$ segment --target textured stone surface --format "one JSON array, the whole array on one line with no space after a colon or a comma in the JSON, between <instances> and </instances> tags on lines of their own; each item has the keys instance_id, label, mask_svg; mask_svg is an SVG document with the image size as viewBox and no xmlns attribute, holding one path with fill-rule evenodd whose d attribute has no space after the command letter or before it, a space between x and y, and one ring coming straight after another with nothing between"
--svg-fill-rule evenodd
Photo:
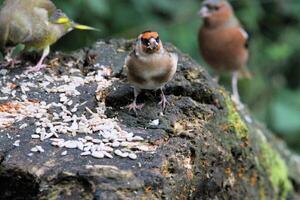
<instances>
[{"instance_id":1,"label":"textured stone surface","mask_svg":"<svg viewBox=\"0 0 300 200\"><path fill-rule=\"evenodd\" d=\"M238 113L227 92L215 83L203 68L171 45L166 45L168 49L179 53L178 69L174 79L164 87L169 104L163 114L159 104L159 92L147 91L138 97L138 102L145 102L145 107L136 114L124 108L133 98L133 91L126 81L126 77L123 69L124 59L131 47L131 41L121 40L99 41L94 47L77 52L71 55L58 54L52 55L53 65L40 75L38 80L42 80L45 75L61 76L73 74L72 69L79 69L77 76L84 78L89 73L104 68L110 71L104 77L113 84L96 93L97 85L93 82L79 86L80 96L72 97L72 101L87 102L75 112L79 116L87 113L86 107L93 111L102 100L106 107L105 115L109 118L116 118L121 128L145 139L139 145L148 149L146 151L130 148L137 155L136 159L118 157L98 159L90 156L80 156L80 149L67 149L67 155L63 153L66 149L52 146L49 139L42 142L30 137L36 131L35 118L28 116L0 130L0 198L6 199L180 199L296 199L299 186L299 158L286 150L285 146L274 139L268 131L252 119L245 110ZM26 93L32 101L59 102L59 94L48 93L36 87ZM12 78L25 72L25 67L10 70L5 76L0 75L2 89L11 82ZM66 134L58 134L61 139L72 140L87 136L83 133L74 135ZM21 93L17 91L16 96L0 100L0 106L14 100L20 100ZM30 150L37 145L41 145L46 152L33 154ZM156 126L149 124L158 118L160 123ZM28 79L24 77L12 83L16 84ZM29 125L21 130L20 126L25 123ZM20 140L20 145L13 146L16 140ZM55 65L53 58L59 58Z\"/></svg>"}]
</instances>

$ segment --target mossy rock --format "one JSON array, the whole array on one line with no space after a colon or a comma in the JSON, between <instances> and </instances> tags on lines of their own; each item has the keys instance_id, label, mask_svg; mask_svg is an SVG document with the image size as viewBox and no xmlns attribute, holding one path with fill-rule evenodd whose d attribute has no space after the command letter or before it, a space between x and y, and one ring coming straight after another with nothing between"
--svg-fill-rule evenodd
<instances>
[{"instance_id":1,"label":"mossy rock","mask_svg":"<svg viewBox=\"0 0 300 200\"><path fill-rule=\"evenodd\" d=\"M291 182L300 183L299 176L290 173L290 167L285 161L287 157L281 153L287 149L280 150L266 129L259 125L245 109L238 111L225 90L214 82L205 70L189 57L170 44L165 44L166 48L179 54L178 69L174 79L164 87L169 104L163 114L158 104L158 95L151 91L147 91L139 96L138 101L145 103L144 109L136 114L124 108L133 99L133 91L126 81L126 77L123 70L124 60L130 49L131 41L121 40L99 41L94 46L69 55L60 53L52 54L49 60L51 67L31 81L40 84L52 77L70 77L77 68L76 76L80 78L104 68L111 72L105 79L111 83L95 94L98 85L91 81L87 81L79 87L80 95L71 99L85 105L74 112L79 116L91 112L100 104L107 106L104 115L109 119L116 119L120 128L145 138L142 144L151 150L151 152L136 151L137 160L119 157L98 159L97 158L80 156L80 149L68 149L68 153L62 157L64 149L53 147L49 139L42 142L30 138L36 129L35 119L29 116L5 128L0 130L0 156L1 160L0 181L2 185L0 195L2 199L15 199L21 196L25 199L252 199L289 199L296 198L297 192ZM1 84L6 85L12 82L16 85L30 81L28 76L20 76L25 70L25 66L7 71L6 75L0 75ZM38 87L26 92L33 102L60 102L59 94L46 92ZM22 92L17 86L15 96L8 94L6 100L0 100L0 105L18 99L22 99ZM67 140L74 140L86 134L60 134L59 136ZM29 155L34 145L41 145L46 152ZM150 125L149 122L159 119L159 125ZM20 132L20 126L25 123L29 125ZM19 139L21 145L12 145ZM56 87L62 83L56 82Z\"/></svg>"}]
</instances>

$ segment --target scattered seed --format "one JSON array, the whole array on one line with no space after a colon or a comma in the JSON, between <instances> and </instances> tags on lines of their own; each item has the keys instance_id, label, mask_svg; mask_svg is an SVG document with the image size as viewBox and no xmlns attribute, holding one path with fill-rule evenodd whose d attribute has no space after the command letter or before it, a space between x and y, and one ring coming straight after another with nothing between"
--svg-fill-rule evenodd
<instances>
[{"instance_id":1,"label":"scattered seed","mask_svg":"<svg viewBox=\"0 0 300 200\"><path fill-rule=\"evenodd\" d=\"M67 151L64 151L60 154L63 156L67 155Z\"/></svg>"},{"instance_id":2,"label":"scattered seed","mask_svg":"<svg viewBox=\"0 0 300 200\"><path fill-rule=\"evenodd\" d=\"M64 142L64 146L67 148L72 149L73 148L77 148L78 146L78 142L74 140L71 140Z\"/></svg>"},{"instance_id":3,"label":"scattered seed","mask_svg":"<svg viewBox=\"0 0 300 200\"><path fill-rule=\"evenodd\" d=\"M13 144L13 146L19 147L20 145L20 140L16 140Z\"/></svg>"},{"instance_id":4,"label":"scattered seed","mask_svg":"<svg viewBox=\"0 0 300 200\"><path fill-rule=\"evenodd\" d=\"M85 151L79 155L84 156L91 155L91 152L89 151Z\"/></svg>"},{"instance_id":5,"label":"scattered seed","mask_svg":"<svg viewBox=\"0 0 300 200\"><path fill-rule=\"evenodd\" d=\"M137 159L137 155L133 153L130 153L128 156L129 158L134 160Z\"/></svg>"},{"instance_id":6,"label":"scattered seed","mask_svg":"<svg viewBox=\"0 0 300 200\"><path fill-rule=\"evenodd\" d=\"M154 126L158 126L159 124L159 119L158 119L151 121L149 124L149 125Z\"/></svg>"},{"instance_id":7,"label":"scattered seed","mask_svg":"<svg viewBox=\"0 0 300 200\"><path fill-rule=\"evenodd\" d=\"M36 134L32 134L31 137L33 139L39 139L40 137L40 135Z\"/></svg>"},{"instance_id":8,"label":"scattered seed","mask_svg":"<svg viewBox=\"0 0 300 200\"><path fill-rule=\"evenodd\" d=\"M92 157L97 158L104 158L104 153L100 151L96 151L92 152L91 156L92 154Z\"/></svg>"}]
</instances>

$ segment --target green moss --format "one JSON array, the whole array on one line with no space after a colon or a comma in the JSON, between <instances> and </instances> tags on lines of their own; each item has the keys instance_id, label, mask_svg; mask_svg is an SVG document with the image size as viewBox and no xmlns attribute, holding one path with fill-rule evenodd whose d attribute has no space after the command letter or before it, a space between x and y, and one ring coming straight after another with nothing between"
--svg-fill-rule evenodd
<instances>
[{"instance_id":1,"label":"green moss","mask_svg":"<svg viewBox=\"0 0 300 200\"><path fill-rule=\"evenodd\" d=\"M275 151L267 141L263 140L262 140L260 145L260 149L261 151L259 155L259 158L260 164L266 171L268 175L277 199L282 200L286 199L288 194L292 189L292 185L288 178L288 170L286 165L284 161L281 157L278 152Z\"/></svg>"},{"instance_id":2,"label":"green moss","mask_svg":"<svg viewBox=\"0 0 300 200\"><path fill-rule=\"evenodd\" d=\"M248 139L248 129L245 123L241 118L235 107L228 94L224 92L222 92L224 96L228 112L228 120L229 124L235 131L235 132L240 139Z\"/></svg>"}]
</instances>

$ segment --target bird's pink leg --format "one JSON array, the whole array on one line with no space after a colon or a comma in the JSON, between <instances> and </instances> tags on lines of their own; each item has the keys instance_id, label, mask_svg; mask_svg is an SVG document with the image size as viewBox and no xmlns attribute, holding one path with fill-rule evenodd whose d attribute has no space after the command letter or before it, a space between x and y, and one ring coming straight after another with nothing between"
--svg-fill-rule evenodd
<instances>
[{"instance_id":1,"label":"bird's pink leg","mask_svg":"<svg viewBox=\"0 0 300 200\"><path fill-rule=\"evenodd\" d=\"M42 69L46 68L47 65L43 64L44 59L47 57L50 51L50 47L49 46L47 47L43 50L43 52L42 56L36 66L32 67L31 67L25 72L36 72L41 70Z\"/></svg>"},{"instance_id":2,"label":"bird's pink leg","mask_svg":"<svg viewBox=\"0 0 300 200\"><path fill-rule=\"evenodd\" d=\"M13 57L13 52L15 48L10 48L7 52L7 53L4 59L5 59L6 62L5 62L3 66L6 67L14 67L16 63L17 64L21 63L21 61L16 59L17 58Z\"/></svg>"},{"instance_id":3,"label":"bird's pink leg","mask_svg":"<svg viewBox=\"0 0 300 200\"><path fill-rule=\"evenodd\" d=\"M241 103L239 94L238 89L238 71L234 71L232 75L232 99L234 103L236 103L237 106L239 110L243 108L243 104Z\"/></svg>"},{"instance_id":4,"label":"bird's pink leg","mask_svg":"<svg viewBox=\"0 0 300 200\"><path fill-rule=\"evenodd\" d=\"M134 99L132 103L127 106L126 106L129 110L129 111L133 110L136 114L138 108L138 110L141 110L144 105L145 104L138 104L140 105L136 104L136 102L137 98L140 92L140 89L139 89L135 87L134 88Z\"/></svg>"},{"instance_id":5,"label":"bird's pink leg","mask_svg":"<svg viewBox=\"0 0 300 200\"><path fill-rule=\"evenodd\" d=\"M161 92L161 102L160 100L159 105L161 105L163 110L165 109L166 105L167 103L168 105L168 102L163 92L163 90L164 89L160 88Z\"/></svg>"}]
</instances>

